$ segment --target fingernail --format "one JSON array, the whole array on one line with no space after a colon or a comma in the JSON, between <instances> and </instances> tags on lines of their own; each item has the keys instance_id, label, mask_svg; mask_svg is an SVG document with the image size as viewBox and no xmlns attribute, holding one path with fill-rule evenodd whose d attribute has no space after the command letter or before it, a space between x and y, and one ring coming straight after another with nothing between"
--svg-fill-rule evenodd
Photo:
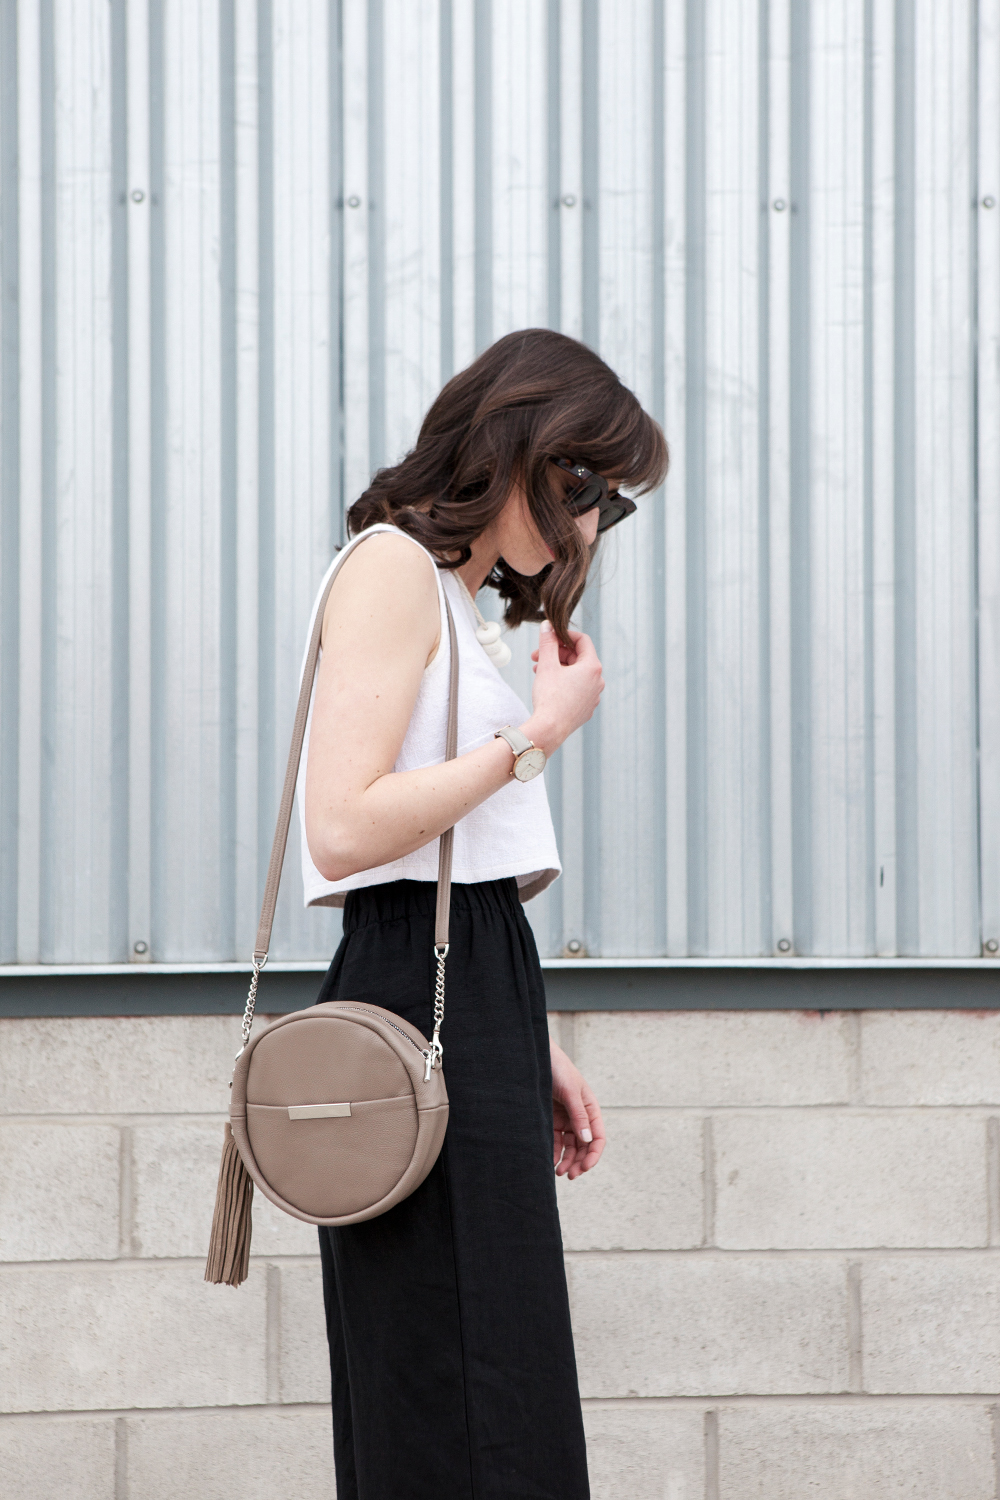
<instances>
[{"instance_id":1,"label":"fingernail","mask_svg":"<svg viewBox=\"0 0 1000 1500\"><path fill-rule=\"evenodd\" d=\"M591 1143L593 1139L592 1132L588 1129L581 1130L581 1138L584 1142Z\"/></svg>"},{"instance_id":2,"label":"fingernail","mask_svg":"<svg viewBox=\"0 0 1000 1500\"><path fill-rule=\"evenodd\" d=\"M551 631L552 627L548 620L544 620L541 622L540 629L542 632L546 632Z\"/></svg>"}]
</instances>

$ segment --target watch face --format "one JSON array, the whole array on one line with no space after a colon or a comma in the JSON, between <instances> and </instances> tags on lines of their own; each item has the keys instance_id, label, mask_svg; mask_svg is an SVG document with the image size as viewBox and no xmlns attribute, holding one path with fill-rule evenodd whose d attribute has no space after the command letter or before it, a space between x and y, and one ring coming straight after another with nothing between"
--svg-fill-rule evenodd
<instances>
[{"instance_id":1,"label":"watch face","mask_svg":"<svg viewBox=\"0 0 1000 1500\"><path fill-rule=\"evenodd\" d=\"M543 771L546 761L546 756L542 749L534 747L523 752L517 757L514 767L514 774L517 779L523 782L530 781Z\"/></svg>"}]
</instances>

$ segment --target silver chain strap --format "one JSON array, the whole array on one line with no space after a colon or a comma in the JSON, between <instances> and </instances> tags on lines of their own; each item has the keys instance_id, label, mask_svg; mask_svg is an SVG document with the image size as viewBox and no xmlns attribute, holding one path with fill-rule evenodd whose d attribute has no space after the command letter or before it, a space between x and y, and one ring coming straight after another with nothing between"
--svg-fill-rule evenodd
<instances>
[{"instance_id":1,"label":"silver chain strap","mask_svg":"<svg viewBox=\"0 0 1000 1500\"><path fill-rule=\"evenodd\" d=\"M259 962L254 954L252 960L253 970L242 1023L242 1047L236 1056L237 1060L247 1046L253 1022L260 973L267 961L267 955Z\"/></svg>"},{"instance_id":2,"label":"silver chain strap","mask_svg":"<svg viewBox=\"0 0 1000 1500\"><path fill-rule=\"evenodd\" d=\"M440 1041L440 1032L444 1017L445 989L445 962L449 949L449 943L433 945L437 961L434 1002L434 1026L430 1049L432 1056L432 1064L435 1069L442 1067L443 1047Z\"/></svg>"}]
</instances>

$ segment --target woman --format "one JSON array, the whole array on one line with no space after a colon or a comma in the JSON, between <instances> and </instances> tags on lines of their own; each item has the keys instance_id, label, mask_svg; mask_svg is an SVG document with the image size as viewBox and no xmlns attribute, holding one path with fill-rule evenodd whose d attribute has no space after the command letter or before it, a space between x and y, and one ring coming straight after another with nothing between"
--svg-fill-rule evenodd
<instances>
[{"instance_id":1,"label":"woman","mask_svg":"<svg viewBox=\"0 0 1000 1500\"><path fill-rule=\"evenodd\" d=\"M340 1500L579 1500L590 1493L552 1169L572 1180L598 1163L605 1139L598 1102L569 1058L548 1039L542 974L521 904L554 880L560 867L539 766L594 712L604 685L593 642L569 625L600 532L635 509L617 487L650 490L662 480L668 459L663 435L609 368L589 349L557 333L532 329L500 340L444 388L426 416L415 449L396 467L381 471L348 514L354 541L341 553L323 621L323 652L312 703L302 813L306 904L344 904L344 936L318 999L367 998L390 1007L430 1035L433 986L432 946L438 835L456 826L444 1039L450 1119L442 1154L422 1187L386 1215L353 1226L319 1229L331 1362L337 1493ZM543 617L530 715L498 673L491 630L476 631L475 595L485 584L499 590L509 626ZM444 596L455 617L460 667L458 757L443 763L450 653Z\"/></svg>"}]
</instances>

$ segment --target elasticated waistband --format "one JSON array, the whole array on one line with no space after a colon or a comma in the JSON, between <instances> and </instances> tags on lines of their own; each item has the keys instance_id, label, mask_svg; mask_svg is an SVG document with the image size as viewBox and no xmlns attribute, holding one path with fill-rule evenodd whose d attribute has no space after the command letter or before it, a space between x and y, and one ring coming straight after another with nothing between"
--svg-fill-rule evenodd
<instances>
[{"instance_id":1,"label":"elasticated waistband","mask_svg":"<svg viewBox=\"0 0 1000 1500\"><path fill-rule=\"evenodd\" d=\"M437 882L402 880L354 890L348 893L345 901L343 929L346 935L366 925L416 916L433 918L436 908ZM521 910L516 879L510 877L502 880L452 885L451 898L453 912L468 912L474 915L501 910L514 917Z\"/></svg>"}]
</instances>

